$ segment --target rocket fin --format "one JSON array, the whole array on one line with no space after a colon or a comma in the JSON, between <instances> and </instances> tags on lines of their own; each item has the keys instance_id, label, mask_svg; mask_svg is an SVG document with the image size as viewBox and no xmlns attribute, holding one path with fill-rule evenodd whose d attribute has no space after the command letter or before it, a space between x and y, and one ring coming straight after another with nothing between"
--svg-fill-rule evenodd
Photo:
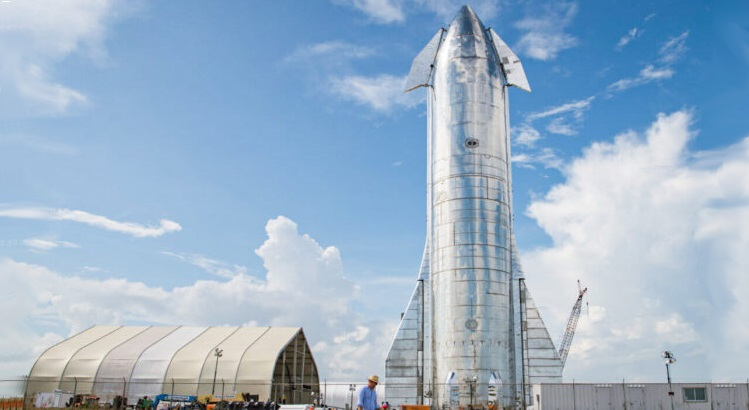
<instances>
[{"instance_id":1,"label":"rocket fin","mask_svg":"<svg viewBox=\"0 0 749 410\"><path fill-rule=\"evenodd\" d=\"M414 59L405 85L404 92L408 92L423 86L428 86L432 75L434 61L442 41L445 30L441 28L433 37L421 52Z\"/></svg>"},{"instance_id":2,"label":"rocket fin","mask_svg":"<svg viewBox=\"0 0 749 410\"><path fill-rule=\"evenodd\" d=\"M525 306L526 336L528 371L530 384L547 383L560 383L562 380L563 365L556 348L541 317L540 312L537 307L527 288L524 289L525 301Z\"/></svg>"},{"instance_id":3,"label":"rocket fin","mask_svg":"<svg viewBox=\"0 0 749 410\"><path fill-rule=\"evenodd\" d=\"M390 403L394 405L420 403L424 392L425 372L431 372L431 366L428 360L429 354L424 350L431 345L429 341L429 332L426 327L427 317L429 310L429 245L427 242L422 260L418 280L407 307L402 316L398 329L387 356L385 365L386 385L386 394Z\"/></svg>"},{"instance_id":4,"label":"rocket fin","mask_svg":"<svg viewBox=\"0 0 749 410\"><path fill-rule=\"evenodd\" d=\"M527 368L527 375L529 384L548 383L561 383L563 367L559 354L551 338L539 311L524 281L521 292L524 309L523 318L525 322L524 332L523 354ZM520 262L519 254L514 236L511 243L512 248L513 276L519 278L523 276L522 266Z\"/></svg>"},{"instance_id":5,"label":"rocket fin","mask_svg":"<svg viewBox=\"0 0 749 410\"><path fill-rule=\"evenodd\" d=\"M516 87L527 92L531 92L531 89L520 60L517 56L501 38L497 34L493 29L489 29L490 35L506 78L508 85Z\"/></svg>"}]
</instances>

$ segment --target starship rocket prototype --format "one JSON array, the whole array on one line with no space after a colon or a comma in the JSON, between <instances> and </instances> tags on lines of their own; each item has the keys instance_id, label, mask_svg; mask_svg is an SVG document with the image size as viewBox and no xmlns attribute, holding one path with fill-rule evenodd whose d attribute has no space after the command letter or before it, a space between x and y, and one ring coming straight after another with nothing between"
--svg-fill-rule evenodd
<instances>
[{"instance_id":1,"label":"starship rocket prototype","mask_svg":"<svg viewBox=\"0 0 749 410\"><path fill-rule=\"evenodd\" d=\"M514 87L531 92L519 58L492 29L487 29L469 6L463 6L447 30L441 28L414 60L406 85L406 92L421 87L427 87L427 238L416 287L402 319L386 360L386 397L391 404L429 404L442 408L507 406L532 396L528 389L532 383L561 382L563 363L524 284L513 232L508 89Z\"/></svg>"}]
</instances>

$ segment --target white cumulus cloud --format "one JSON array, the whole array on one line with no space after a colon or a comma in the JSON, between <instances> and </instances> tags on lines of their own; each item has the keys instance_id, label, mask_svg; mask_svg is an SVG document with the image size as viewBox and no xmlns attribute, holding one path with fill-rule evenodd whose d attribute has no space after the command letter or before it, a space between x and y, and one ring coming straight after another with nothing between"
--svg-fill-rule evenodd
<instances>
[{"instance_id":1,"label":"white cumulus cloud","mask_svg":"<svg viewBox=\"0 0 749 410\"><path fill-rule=\"evenodd\" d=\"M5 293L0 302L4 317L0 320L0 373L8 375L26 374L40 351L63 337L82 330L94 324L129 324L242 325L247 323L276 326L303 326L316 355L317 362L324 377L336 379L362 378L384 365L384 355L395 324L366 318L356 312L354 307L359 297L358 286L345 276L340 251L334 246L323 247L308 235L299 233L296 223L284 216L269 220L266 226L267 239L256 251L267 270L265 277L259 278L247 275L242 269L236 269L229 274L217 273L220 279L200 280L188 285L169 289L120 278L88 278L54 271L46 267L9 259L0 259L0 285ZM211 270L217 266L224 268L230 265L189 254L172 255Z\"/></svg>"},{"instance_id":2,"label":"white cumulus cloud","mask_svg":"<svg viewBox=\"0 0 749 410\"><path fill-rule=\"evenodd\" d=\"M688 144L694 135L691 111L679 111L668 115L662 113L645 133L625 132L611 142L597 142L588 147L580 157L563 166L564 181L530 204L527 212L551 238L553 245L532 250L522 255L529 285L537 300L554 307L544 318L561 333L576 292L575 280L580 279L589 289L589 299L595 307L596 323L587 323L584 315L567 363L567 377L584 377L588 380L610 380L614 378L655 381L661 379L660 351L673 350L679 358L679 371L681 380L744 380L749 361L744 353L749 337L749 301L744 297L749 285L749 205L749 137L725 149L696 153L689 151Z\"/></svg>"}]
</instances>

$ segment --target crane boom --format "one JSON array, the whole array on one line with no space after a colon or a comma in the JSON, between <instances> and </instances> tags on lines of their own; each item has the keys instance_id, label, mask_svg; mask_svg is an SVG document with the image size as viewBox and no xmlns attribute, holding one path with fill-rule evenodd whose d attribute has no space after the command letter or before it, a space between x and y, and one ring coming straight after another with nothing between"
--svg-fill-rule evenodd
<instances>
[{"instance_id":1,"label":"crane boom","mask_svg":"<svg viewBox=\"0 0 749 410\"><path fill-rule=\"evenodd\" d=\"M559 348L559 355L563 367L569 352L579 319L581 311L583 298L588 288L581 288L579 279L578 281L578 296L574 305L565 330L562 341Z\"/></svg>"}]
</instances>

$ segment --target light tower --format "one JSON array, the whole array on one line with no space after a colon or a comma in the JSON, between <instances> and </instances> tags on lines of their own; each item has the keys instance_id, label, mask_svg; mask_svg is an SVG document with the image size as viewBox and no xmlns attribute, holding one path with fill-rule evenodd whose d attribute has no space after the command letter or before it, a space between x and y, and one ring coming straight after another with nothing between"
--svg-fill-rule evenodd
<instances>
[{"instance_id":1,"label":"light tower","mask_svg":"<svg viewBox=\"0 0 749 410\"><path fill-rule=\"evenodd\" d=\"M223 350L218 348L215 348L214 353L215 358L216 356L216 363L214 371L213 383L212 390L212 395L215 395L215 389L217 373L218 362L219 358L223 356Z\"/></svg>"},{"instance_id":2,"label":"light tower","mask_svg":"<svg viewBox=\"0 0 749 410\"><path fill-rule=\"evenodd\" d=\"M674 404L673 400L674 398L674 394L671 383L670 369L670 365L676 362L676 358L671 351L666 350L662 354L665 364L667 372L667 379L669 390L668 394L670 398L672 410L674 409Z\"/></svg>"}]
</instances>

